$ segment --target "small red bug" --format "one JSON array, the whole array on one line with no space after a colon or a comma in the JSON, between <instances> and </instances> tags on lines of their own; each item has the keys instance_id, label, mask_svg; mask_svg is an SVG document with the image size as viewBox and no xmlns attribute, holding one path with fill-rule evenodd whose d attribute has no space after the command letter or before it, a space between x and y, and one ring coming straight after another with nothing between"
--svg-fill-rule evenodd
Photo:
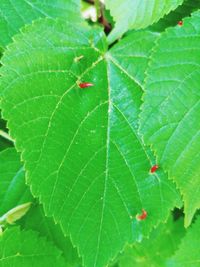
<instances>
[{"instance_id":1,"label":"small red bug","mask_svg":"<svg viewBox=\"0 0 200 267\"><path fill-rule=\"evenodd\" d=\"M183 24L183 21L179 21L178 24L180 26L184 25Z\"/></svg>"},{"instance_id":2,"label":"small red bug","mask_svg":"<svg viewBox=\"0 0 200 267\"><path fill-rule=\"evenodd\" d=\"M86 83L88 82L84 83L80 83L79 86L79 87L83 89L84 88L90 87L95 85L91 83Z\"/></svg>"},{"instance_id":3,"label":"small red bug","mask_svg":"<svg viewBox=\"0 0 200 267\"><path fill-rule=\"evenodd\" d=\"M147 211L143 209L142 210L142 214L136 216L137 220L145 220L147 216Z\"/></svg>"},{"instance_id":4,"label":"small red bug","mask_svg":"<svg viewBox=\"0 0 200 267\"><path fill-rule=\"evenodd\" d=\"M160 167L157 165L155 165L151 167L150 172L153 173Z\"/></svg>"}]
</instances>

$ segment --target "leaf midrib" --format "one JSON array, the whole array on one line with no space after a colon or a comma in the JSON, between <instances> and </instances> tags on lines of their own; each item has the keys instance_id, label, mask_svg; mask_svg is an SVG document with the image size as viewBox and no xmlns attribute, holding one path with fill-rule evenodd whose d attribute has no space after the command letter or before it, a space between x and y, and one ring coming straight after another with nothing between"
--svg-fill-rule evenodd
<instances>
[{"instance_id":1,"label":"leaf midrib","mask_svg":"<svg viewBox=\"0 0 200 267\"><path fill-rule=\"evenodd\" d=\"M110 142L110 114L112 110L111 95L110 85L109 74L108 64L106 60L107 79L108 89L108 116L107 127L107 131L106 150L106 162L105 166L106 168L104 184L104 188L102 205L101 222L100 220L99 232L97 242L97 247L96 254L94 262L94 267L96 267L98 257L99 253L99 250L101 239L102 228L104 215L105 206L106 198L107 187L109 172L109 167L108 169L109 161Z\"/></svg>"}]
</instances>

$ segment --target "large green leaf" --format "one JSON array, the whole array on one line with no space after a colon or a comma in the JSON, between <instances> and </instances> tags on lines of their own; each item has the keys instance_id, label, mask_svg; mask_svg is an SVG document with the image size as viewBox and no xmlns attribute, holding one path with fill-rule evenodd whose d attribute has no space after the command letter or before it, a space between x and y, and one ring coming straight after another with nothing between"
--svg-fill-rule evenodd
<instances>
[{"instance_id":1,"label":"large green leaf","mask_svg":"<svg viewBox=\"0 0 200 267\"><path fill-rule=\"evenodd\" d=\"M13 227L15 228L7 229L0 237L0 267L7 267L11 266L16 267L31 267L38 266L36 267L52 266L52 263L54 263L56 267L64 267L65 265L64 260L61 256L61 252L51 244L52 243L47 242L45 238L38 237L37 233L30 231L20 231L18 227Z\"/></svg>"},{"instance_id":2,"label":"large green leaf","mask_svg":"<svg viewBox=\"0 0 200 267\"><path fill-rule=\"evenodd\" d=\"M42 1L36 0L38 1L32 0L1 0L0 5L0 47L4 48L7 44L11 42L11 38L18 32L21 27L32 22L34 20L39 18L48 17L54 18L58 17L73 22L81 22L80 9L80 0L50 0Z\"/></svg>"},{"instance_id":3,"label":"large green leaf","mask_svg":"<svg viewBox=\"0 0 200 267\"><path fill-rule=\"evenodd\" d=\"M142 0L144 1L138 0L128 0L124 1L118 0L106 0L105 3L107 8L110 9L111 14L116 22L115 26L112 32L109 34L108 39L109 43L111 43L123 35L127 30L132 29L138 29L145 28L150 25L156 22L166 14L175 9L178 5L182 4L183 0L175 0L171 1L167 0Z\"/></svg>"},{"instance_id":4,"label":"large green leaf","mask_svg":"<svg viewBox=\"0 0 200 267\"><path fill-rule=\"evenodd\" d=\"M174 254L178 247L181 241L185 234L185 229L183 225L183 220L182 218L176 221L173 220L171 216L166 224L161 224L155 229L150 233L149 239L145 239L140 243L136 243L131 246L128 246L123 253L119 256L118 261L118 266L121 267L162 267L166 267L166 260Z\"/></svg>"},{"instance_id":5,"label":"large green leaf","mask_svg":"<svg viewBox=\"0 0 200 267\"><path fill-rule=\"evenodd\" d=\"M141 117L141 130L147 143L152 145L156 152L160 166L169 172L169 176L175 180L183 195L185 215L185 226L189 225L197 208L200 208L200 200L199 196L200 186L199 182L200 172L200 157L199 153L200 149L200 92L199 88L200 76L200 52L199 48L200 38L200 12L197 12L190 18L184 20L184 26L172 28L163 33L156 46L148 72L144 100L143 111Z\"/></svg>"},{"instance_id":6,"label":"large green leaf","mask_svg":"<svg viewBox=\"0 0 200 267\"><path fill-rule=\"evenodd\" d=\"M54 216L55 221L60 223L65 234L70 234L73 242L77 246L86 266L99 267L106 265L126 243L142 237L149 234L151 227L166 219L170 211L180 200L174 186L161 170L154 174L149 174L149 169L155 161L150 152L144 145L137 132L138 117L141 100L144 73L153 44L158 35L149 32L139 33L134 33L121 42L108 53L104 33L98 29L77 28L72 25L59 21L47 20L42 20L23 30L22 34L15 37L15 41L9 48L2 59L3 66L1 70L2 79L1 90L3 95L2 106L4 115L8 120L8 124L12 136L16 141L17 150L21 150L27 172L27 180L31 187L32 192L44 205L46 215ZM142 207L148 211L148 218L144 221L137 221L135 215L141 212ZM93 87L80 89L77 83L84 82L93 82ZM128 58L124 61L122 54ZM138 69L133 67L137 63Z\"/></svg>"},{"instance_id":7,"label":"large green leaf","mask_svg":"<svg viewBox=\"0 0 200 267\"><path fill-rule=\"evenodd\" d=\"M181 244L178 250L173 257L169 260L167 265L165 266L172 267L199 267L200 265L200 245L199 247L200 241L200 217L198 216L195 222L188 230L185 236L182 240Z\"/></svg>"}]
</instances>

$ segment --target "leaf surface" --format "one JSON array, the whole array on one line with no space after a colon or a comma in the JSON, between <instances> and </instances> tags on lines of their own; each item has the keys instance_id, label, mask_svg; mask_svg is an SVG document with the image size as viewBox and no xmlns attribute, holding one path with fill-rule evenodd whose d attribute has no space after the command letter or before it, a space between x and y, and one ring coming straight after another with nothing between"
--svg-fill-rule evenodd
<instances>
[{"instance_id":1,"label":"leaf surface","mask_svg":"<svg viewBox=\"0 0 200 267\"><path fill-rule=\"evenodd\" d=\"M152 24L156 22L166 14L175 9L179 5L183 3L183 0L175 0L171 1L165 0L142 0L144 1L138 0L129 0L125 1L117 0L106 0L105 2L107 10L108 8L111 14L116 22L113 31L109 34L108 39L109 43L111 43L122 36L127 30L132 29L140 29L145 28Z\"/></svg>"},{"instance_id":2,"label":"leaf surface","mask_svg":"<svg viewBox=\"0 0 200 267\"><path fill-rule=\"evenodd\" d=\"M169 181L161 170L154 174L149 173L150 168L155 161L150 150L145 147L137 132L139 108L141 103L142 88L144 73L152 47L158 35L148 32L132 34L110 51L106 53L107 46L104 34L98 29L94 28L76 27L67 23L47 19L37 22L32 26L26 27L21 34L15 37L15 42L5 54L2 60L4 66L0 72L3 76L1 87L3 97L2 106L4 116L9 120L8 124L11 134L16 141L17 150L21 150L27 172L27 180L31 187L31 191L43 203L46 215L53 216L55 221L60 224L65 234L70 234L73 242L78 248L80 254L83 258L85 266L98 267L106 265L124 246L128 242L142 238L148 234L153 226L167 219L170 209L179 204L180 199L173 183ZM135 215L141 212L143 207L148 211L148 219L144 221L137 221ZM94 83L93 87L82 89L78 86L80 82L87 82ZM120 54L130 57L130 61L120 58ZM138 70L134 65L137 61Z\"/></svg>"},{"instance_id":3,"label":"leaf surface","mask_svg":"<svg viewBox=\"0 0 200 267\"><path fill-rule=\"evenodd\" d=\"M151 144L158 157L158 162L160 166L169 172L169 177L174 180L180 189L183 196L185 217L185 226L189 225L197 208L200 208L200 200L199 195L200 187L199 183L200 169L200 94L199 86L200 78L200 52L199 48L200 36L200 12L195 12L192 17L184 20L184 25L169 29L161 35L152 57L151 63L147 72L147 80L145 88L143 111L141 117L141 131L147 144Z\"/></svg>"},{"instance_id":4,"label":"leaf surface","mask_svg":"<svg viewBox=\"0 0 200 267\"><path fill-rule=\"evenodd\" d=\"M11 266L16 267L32 267L36 266L38 267L51 266L53 261L56 266L61 267L65 266L64 260L61 256L61 252L52 245L51 243L47 242L45 238L39 238L36 232L30 231L20 231L20 229L16 227L5 230L0 237L0 267L7 267Z\"/></svg>"},{"instance_id":5,"label":"leaf surface","mask_svg":"<svg viewBox=\"0 0 200 267\"><path fill-rule=\"evenodd\" d=\"M16 0L18 1L10 0L1 0L0 9L0 47L5 48L6 45L11 42L13 35L19 32L19 29L23 26L30 23L34 20L45 17L56 18L58 17L76 23L81 21L80 10L80 0L52 0L42 1L36 0L38 1L32 0Z\"/></svg>"},{"instance_id":6,"label":"leaf surface","mask_svg":"<svg viewBox=\"0 0 200 267\"><path fill-rule=\"evenodd\" d=\"M28 188L28 187L25 186L25 182L24 173L20 160L19 154L17 154L15 149L13 148L8 148L0 153L0 189L1 187L0 194L0 215L2 215L11 209L19 205L27 202L32 201L32 197Z\"/></svg>"},{"instance_id":7,"label":"leaf surface","mask_svg":"<svg viewBox=\"0 0 200 267\"><path fill-rule=\"evenodd\" d=\"M175 10L171 11L170 13L166 15L160 20L156 23L149 27L149 30L158 31L164 31L167 27L176 26L180 20L181 20L186 17L191 15L191 13L199 9L200 7L200 0L185 0L182 5L178 6Z\"/></svg>"},{"instance_id":8,"label":"leaf surface","mask_svg":"<svg viewBox=\"0 0 200 267\"><path fill-rule=\"evenodd\" d=\"M199 267L200 259L200 251L199 247L200 241L200 218L199 215L196 219L195 223L191 225L191 226L188 230L185 236L182 240L180 246L178 250L173 257L169 260L167 265L165 266L172 267Z\"/></svg>"},{"instance_id":9,"label":"leaf surface","mask_svg":"<svg viewBox=\"0 0 200 267\"><path fill-rule=\"evenodd\" d=\"M166 260L173 255L176 251L182 239L185 235L185 229L183 225L183 219L179 219L178 221L173 221L172 217L170 217L166 224L161 224L155 229L150 233L149 239L145 239L140 243L136 243L131 246L128 246L122 254L118 258L119 261L118 266L121 267L150 267L148 266L157 267L166 267Z\"/></svg>"},{"instance_id":10,"label":"leaf surface","mask_svg":"<svg viewBox=\"0 0 200 267\"><path fill-rule=\"evenodd\" d=\"M41 205L36 205L31 208L31 209L27 215L20 221L20 225L21 225L23 229L36 231L40 234L39 235L47 238L47 240L53 242L56 247L62 252L66 262L65 267L78 267L82 266L81 263L81 259L78 257L77 250L73 247L71 242L69 238L63 235L63 233L59 225L55 225L55 224L52 218L49 218L45 216L43 209Z\"/></svg>"},{"instance_id":11,"label":"leaf surface","mask_svg":"<svg viewBox=\"0 0 200 267\"><path fill-rule=\"evenodd\" d=\"M48 240L54 243L63 253L68 266L77 266L79 261L76 250L73 247L69 239L63 235L60 226L55 224L51 218L47 218L44 214L43 208L37 204L34 204L35 201L31 195L29 189L25 183L25 174L23 168L19 155L14 148L10 148L0 153L0 189L1 187L0 200L1 205L0 208L0 217L4 214L15 207L23 203L26 203L30 201L34 203L31 208L25 217L18 222L22 227L24 229L37 231L41 236L45 236Z\"/></svg>"}]
</instances>

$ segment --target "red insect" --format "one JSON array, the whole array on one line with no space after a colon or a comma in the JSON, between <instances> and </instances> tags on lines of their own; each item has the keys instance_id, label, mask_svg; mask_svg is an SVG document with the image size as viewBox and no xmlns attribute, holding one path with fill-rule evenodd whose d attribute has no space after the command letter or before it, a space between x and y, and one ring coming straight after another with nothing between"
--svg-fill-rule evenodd
<instances>
[{"instance_id":1,"label":"red insect","mask_svg":"<svg viewBox=\"0 0 200 267\"><path fill-rule=\"evenodd\" d=\"M148 215L146 210L142 209L142 214L136 216L137 220L145 220L147 218L147 214Z\"/></svg>"},{"instance_id":2,"label":"red insect","mask_svg":"<svg viewBox=\"0 0 200 267\"><path fill-rule=\"evenodd\" d=\"M179 21L178 24L180 26L184 25L183 24L183 21Z\"/></svg>"},{"instance_id":3,"label":"red insect","mask_svg":"<svg viewBox=\"0 0 200 267\"><path fill-rule=\"evenodd\" d=\"M80 83L79 86L81 89L89 87L94 86L94 84L85 82L86 83Z\"/></svg>"},{"instance_id":4,"label":"red insect","mask_svg":"<svg viewBox=\"0 0 200 267\"><path fill-rule=\"evenodd\" d=\"M151 167L150 172L153 173L160 167L157 165L155 165Z\"/></svg>"}]
</instances>

